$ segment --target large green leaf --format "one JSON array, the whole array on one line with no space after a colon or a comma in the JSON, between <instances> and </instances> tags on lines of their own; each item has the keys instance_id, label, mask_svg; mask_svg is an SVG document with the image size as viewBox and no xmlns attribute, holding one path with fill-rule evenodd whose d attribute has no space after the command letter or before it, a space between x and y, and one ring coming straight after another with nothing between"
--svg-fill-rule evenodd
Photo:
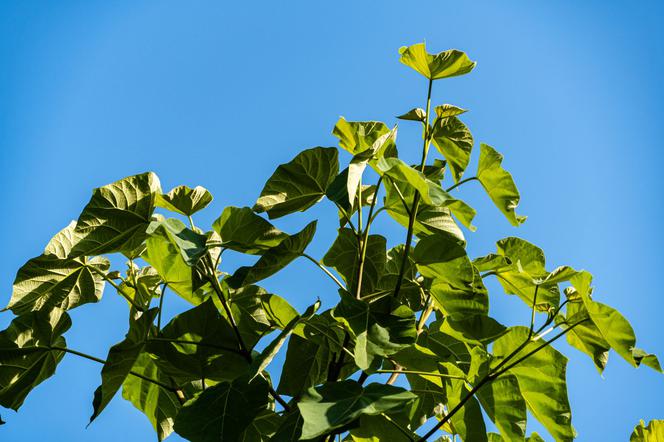
<instances>
[{"instance_id":1,"label":"large green leaf","mask_svg":"<svg viewBox=\"0 0 664 442\"><path fill-rule=\"evenodd\" d=\"M486 429L479 402L475 397L471 397L451 418L452 426L456 433L460 435L462 440L468 441L487 442ZM469 393L467 386L463 379L449 378L445 378L447 400L449 409L456 407ZM446 374L454 376L462 376L464 372L455 365L450 363L444 363L443 365L446 369Z\"/></svg>"},{"instance_id":2,"label":"large green leaf","mask_svg":"<svg viewBox=\"0 0 664 442\"><path fill-rule=\"evenodd\" d=\"M369 150L376 152L386 140L385 136L389 134L390 130L384 123L376 121L354 122L347 121L344 117L340 117L333 130L332 134L339 139L339 146L353 155Z\"/></svg>"},{"instance_id":3,"label":"large green leaf","mask_svg":"<svg viewBox=\"0 0 664 442\"><path fill-rule=\"evenodd\" d=\"M90 419L90 423L102 412L121 387L146 344L148 333L158 312L156 308L143 313L138 313L139 317L135 319L131 319L129 329L124 340L110 348L106 361L101 372L102 383L95 392L93 403L93 413Z\"/></svg>"},{"instance_id":4,"label":"large green leaf","mask_svg":"<svg viewBox=\"0 0 664 442\"><path fill-rule=\"evenodd\" d=\"M480 156L477 174L478 179L493 202L514 226L518 226L526 220L525 216L517 215L515 211L520 201L520 196L517 188L510 173L503 169L501 165L503 160L503 156L490 146L486 144L482 143L480 147Z\"/></svg>"},{"instance_id":5,"label":"large green leaf","mask_svg":"<svg viewBox=\"0 0 664 442\"><path fill-rule=\"evenodd\" d=\"M435 206L420 202L413 227L414 234L419 237L430 235L439 232L446 232L451 234L460 240L465 241L464 235L452 216L452 213L449 207L441 206ZM412 210L412 197L414 193L411 187L402 185L398 183L394 183L390 180L385 180L385 186L386 190L385 207L392 218L404 227L408 228L409 222L409 211ZM459 209L464 208L456 202L451 205L459 205ZM404 200L408 208L404 207Z\"/></svg>"},{"instance_id":6,"label":"large green leaf","mask_svg":"<svg viewBox=\"0 0 664 442\"><path fill-rule=\"evenodd\" d=\"M360 263L358 238L353 230L348 228L341 228L336 239L322 260L323 264L335 268L345 281L348 289L351 293L356 293L357 289ZM386 238L380 235L369 235L367 239L363 269L361 294L372 293L384 271L386 263Z\"/></svg>"},{"instance_id":7,"label":"large green leaf","mask_svg":"<svg viewBox=\"0 0 664 442\"><path fill-rule=\"evenodd\" d=\"M473 268L474 274L474 278L472 282L469 286L459 287L453 287L445 282L440 283L434 280L429 290L435 302L435 304L444 314L452 319L456 319L461 320L476 315L487 315L489 310L489 301L488 292L477 269Z\"/></svg>"},{"instance_id":8,"label":"large green leaf","mask_svg":"<svg viewBox=\"0 0 664 442\"><path fill-rule=\"evenodd\" d=\"M277 218L298 211L304 211L319 201L325 194L327 188L334 179L338 171L338 152L336 148L329 148L317 147L302 151L291 162L280 165L266 183L253 209L257 212L267 212L270 219Z\"/></svg>"},{"instance_id":9,"label":"large green leaf","mask_svg":"<svg viewBox=\"0 0 664 442\"><path fill-rule=\"evenodd\" d=\"M307 389L325 381L328 374L328 366L334 359L335 353L332 352L329 345L324 345L304 339L297 335L290 336L285 360L282 369L279 384L277 391L282 394L297 398Z\"/></svg>"},{"instance_id":10,"label":"large green leaf","mask_svg":"<svg viewBox=\"0 0 664 442\"><path fill-rule=\"evenodd\" d=\"M203 209L212 202L213 198L209 191L201 186L197 186L193 189L183 185L174 188L166 194L157 194L156 205L181 214L186 216L190 216Z\"/></svg>"},{"instance_id":11,"label":"large green leaf","mask_svg":"<svg viewBox=\"0 0 664 442\"><path fill-rule=\"evenodd\" d=\"M81 214L76 224L75 233L80 239L70 252L72 257L85 255L89 256L117 252L131 251L140 245L146 237L146 230L151 220L157 196L161 191L158 177L152 172L131 176L94 190L93 195Z\"/></svg>"},{"instance_id":12,"label":"large green leaf","mask_svg":"<svg viewBox=\"0 0 664 442\"><path fill-rule=\"evenodd\" d=\"M255 418L267 408L269 402L267 381L260 376L250 380L244 376L230 382L224 382L208 388L195 398L187 402L180 411L175 420L175 431L184 438L193 442L239 441L244 432L252 423Z\"/></svg>"},{"instance_id":13,"label":"large green leaf","mask_svg":"<svg viewBox=\"0 0 664 442\"><path fill-rule=\"evenodd\" d=\"M368 369L376 356L388 356L415 342L416 337L415 318L413 311L409 308L401 304L392 297L382 298L370 304L356 299L348 293L341 292L341 301L335 308L333 313L334 317L348 327L355 337L354 355L356 364L362 369Z\"/></svg>"},{"instance_id":14,"label":"large green leaf","mask_svg":"<svg viewBox=\"0 0 664 442\"><path fill-rule=\"evenodd\" d=\"M537 290L537 297L536 308L541 311L547 311L558 306L560 298L560 292L555 279L537 284L536 281L544 281L550 274L545 267L545 257L543 251L534 245L522 239L514 237L508 237L497 242L498 255L491 255L475 261L481 271L489 270L495 273L506 294L515 294L529 306L532 306L536 290Z\"/></svg>"},{"instance_id":15,"label":"large green leaf","mask_svg":"<svg viewBox=\"0 0 664 442\"><path fill-rule=\"evenodd\" d=\"M639 424L634 429L630 437L630 442L660 442L664 440L664 420L660 420L652 419L646 427L644 420L640 420Z\"/></svg>"},{"instance_id":16,"label":"large green leaf","mask_svg":"<svg viewBox=\"0 0 664 442\"><path fill-rule=\"evenodd\" d=\"M232 250L252 254L260 254L269 249L275 246L289 236L275 227L265 219L255 214L251 209L246 207L240 208L231 206L224 209L221 216L214 222L213 227L216 232L220 235L223 246Z\"/></svg>"},{"instance_id":17,"label":"large green leaf","mask_svg":"<svg viewBox=\"0 0 664 442\"><path fill-rule=\"evenodd\" d=\"M294 318L298 316L297 311L282 297L269 293L262 288L254 285L245 286L235 290L228 287L223 280L222 284L229 302L231 311L239 329L241 335L248 346L253 347L262 336L276 329L283 329ZM219 300L214 298L215 303Z\"/></svg>"},{"instance_id":18,"label":"large green leaf","mask_svg":"<svg viewBox=\"0 0 664 442\"><path fill-rule=\"evenodd\" d=\"M73 247L79 242L82 237L82 234L76 232L76 221L71 221L68 225L57 233L49 242L45 248L44 253L46 255L53 255L59 258L64 259L68 258Z\"/></svg>"},{"instance_id":19,"label":"large green leaf","mask_svg":"<svg viewBox=\"0 0 664 442\"><path fill-rule=\"evenodd\" d=\"M108 260L102 257L69 259L45 254L30 260L20 268L14 282L12 296L7 307L18 315L35 310L49 310L53 308L59 308L69 310L86 303L97 302L102 298L105 280L100 274L108 271L110 264Z\"/></svg>"},{"instance_id":20,"label":"large green leaf","mask_svg":"<svg viewBox=\"0 0 664 442\"><path fill-rule=\"evenodd\" d=\"M169 287L184 299L195 304L201 303L195 294L194 279L194 266L207 250L206 245L206 237L189 229L180 220L172 218L161 221L153 221L147 230L148 236L146 242L147 248L141 257L155 268Z\"/></svg>"},{"instance_id":21,"label":"large green leaf","mask_svg":"<svg viewBox=\"0 0 664 442\"><path fill-rule=\"evenodd\" d=\"M39 384L54 374L57 365L64 355L62 350L49 350L50 347L65 348L66 342L62 334L70 328L71 320L66 312L58 308L47 311L38 311L27 313L16 318L12 321L8 328L0 333L0 405L17 411L31 390Z\"/></svg>"},{"instance_id":22,"label":"large green leaf","mask_svg":"<svg viewBox=\"0 0 664 442\"><path fill-rule=\"evenodd\" d=\"M401 388L388 385L373 383L363 388L357 381L347 380L331 383L327 383L319 387L309 389L298 404L304 423L302 429L302 439L307 440L324 434L353 422L362 415L378 415L399 408L416 399L415 395Z\"/></svg>"},{"instance_id":23,"label":"large green leaf","mask_svg":"<svg viewBox=\"0 0 664 442\"><path fill-rule=\"evenodd\" d=\"M519 387L528 408L538 421L542 423L556 441L571 441L574 437L574 431L571 424L571 412L567 394L566 373L567 358L551 346L546 346L507 371L514 375L518 381ZM498 363L523 343L529 338L529 329L525 327L511 327L507 333L495 341L493 348L494 357ZM514 356L513 360L517 360L537 347L541 343L535 342L530 342Z\"/></svg>"},{"instance_id":24,"label":"large green leaf","mask_svg":"<svg viewBox=\"0 0 664 442\"><path fill-rule=\"evenodd\" d=\"M450 287L465 289L470 287L474 280L474 270L471 262L467 255L462 243L458 239L447 233L439 233L422 238L415 247L413 257L421 274L427 277L436 279L437 284L444 284Z\"/></svg>"},{"instance_id":25,"label":"large green leaf","mask_svg":"<svg viewBox=\"0 0 664 442\"><path fill-rule=\"evenodd\" d=\"M398 442L413 442L418 436L402 427L397 427L398 423L393 419L389 419L383 415L362 415L359 420L359 427L351 429L349 436L345 441L360 442L379 442L383 441Z\"/></svg>"},{"instance_id":26,"label":"large green leaf","mask_svg":"<svg viewBox=\"0 0 664 442\"><path fill-rule=\"evenodd\" d=\"M422 173L396 158L382 158L376 162L375 167L378 173L388 177L386 188L387 194L388 209L398 214L402 210L398 208L397 202L403 206L402 197L410 211L413 206L413 199L416 191L420 194L422 203L427 206L448 208L468 229L473 230L472 221L475 215L475 210L462 201L454 198L442 189L440 184L429 179ZM422 215L422 222L427 222L433 215ZM436 226L430 220L427 224ZM395 218L398 222L402 222L399 218Z\"/></svg>"},{"instance_id":27,"label":"large green leaf","mask_svg":"<svg viewBox=\"0 0 664 442\"><path fill-rule=\"evenodd\" d=\"M425 43L419 43L406 47L400 47L399 52L401 55L400 62L412 68L427 78L433 80L463 75L469 72L475 67L476 63L470 60L464 52L454 49L449 50L434 54L427 53Z\"/></svg>"},{"instance_id":28,"label":"large green leaf","mask_svg":"<svg viewBox=\"0 0 664 442\"><path fill-rule=\"evenodd\" d=\"M283 420L281 416L275 412L269 409L267 409L260 412L258 416L255 417L238 440L240 442L268 442L276 432Z\"/></svg>"},{"instance_id":29,"label":"large green leaf","mask_svg":"<svg viewBox=\"0 0 664 442\"><path fill-rule=\"evenodd\" d=\"M148 418L157 433L159 441L163 440L173 432L174 421L181 405L177 395L171 391L137 376L128 376L122 386L122 397L129 401ZM167 385L171 381L159 368L147 353L141 353L132 367L132 372Z\"/></svg>"},{"instance_id":30,"label":"large green leaf","mask_svg":"<svg viewBox=\"0 0 664 442\"><path fill-rule=\"evenodd\" d=\"M402 244L392 248L387 251L387 260L384 267L384 271L376 287L376 292L394 292L397 280L401 277L401 287L399 293L399 298L413 310L421 310L423 302L422 290L418 279L416 266L412 258L413 249L410 249L409 254L406 260L403 275L401 275L401 268L404 258L405 246Z\"/></svg>"},{"instance_id":31,"label":"large green leaf","mask_svg":"<svg viewBox=\"0 0 664 442\"><path fill-rule=\"evenodd\" d=\"M581 351L587 354L592 358L595 365L601 375L608 361L609 351L611 347L609 343L605 340L601 332L592 321L586 321L572 328L565 336L569 344ZM577 302L572 302L567 304L566 321L571 324L588 317L588 313L583 303Z\"/></svg>"},{"instance_id":32,"label":"large green leaf","mask_svg":"<svg viewBox=\"0 0 664 442\"><path fill-rule=\"evenodd\" d=\"M316 221L312 221L299 232L285 239L276 246L270 249L262 255L260 259L252 266L247 266L241 267L230 277L225 280L231 288L237 288L257 282L270 276L276 273L285 267L291 262L302 254L313 238L316 228Z\"/></svg>"},{"instance_id":33,"label":"large green leaf","mask_svg":"<svg viewBox=\"0 0 664 442\"><path fill-rule=\"evenodd\" d=\"M648 355L640 349L635 352L636 338L633 329L628 321L616 310L604 304L592 300L591 295L591 288L592 276L589 272L581 271L571 278L571 282L580 296L588 316L604 339L618 354L635 367L639 366L642 362L644 356L651 356L646 361L648 365L658 371L662 371L659 363L654 355Z\"/></svg>"},{"instance_id":34,"label":"large green leaf","mask_svg":"<svg viewBox=\"0 0 664 442\"><path fill-rule=\"evenodd\" d=\"M241 353L233 330L227 319L221 316L211 299L209 299L201 304L176 316L163 329L147 346L146 350L157 358L156 363L165 374L174 378L181 382L199 380L205 378L217 381L232 380L248 368L248 361Z\"/></svg>"},{"instance_id":35,"label":"large green leaf","mask_svg":"<svg viewBox=\"0 0 664 442\"><path fill-rule=\"evenodd\" d=\"M440 117L436 119L433 126L432 141L440 153L444 156L451 171L455 182L459 181L469 163L474 140L471 133L464 123L455 116L448 116L446 117Z\"/></svg>"},{"instance_id":36,"label":"large green leaf","mask_svg":"<svg viewBox=\"0 0 664 442\"><path fill-rule=\"evenodd\" d=\"M523 441L525 436L527 417L527 410L525 401L519 387L516 377L512 375L503 375L503 376L489 383L481 388L477 393L479 401L489 417L496 425L499 429L503 437L503 440L510 441Z\"/></svg>"}]
</instances>

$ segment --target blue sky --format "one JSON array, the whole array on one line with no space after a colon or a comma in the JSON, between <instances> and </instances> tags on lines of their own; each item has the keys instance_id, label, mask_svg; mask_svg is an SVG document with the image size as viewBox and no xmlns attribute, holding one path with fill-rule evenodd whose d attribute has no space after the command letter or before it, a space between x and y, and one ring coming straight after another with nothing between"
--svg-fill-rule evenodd
<instances>
[{"instance_id":1,"label":"blue sky","mask_svg":"<svg viewBox=\"0 0 664 442\"><path fill-rule=\"evenodd\" d=\"M488 142L506 155L505 167L513 173L523 196L520 211L530 217L519 230L510 226L473 182L458 193L478 209L477 232L469 236L469 253L475 257L495 250L495 240L516 234L544 248L550 268L565 263L595 273L596 299L616 307L632 321L641 347L664 356L661 319L664 299L656 283L664 238L660 229L663 211L660 176L664 90L661 79L664 57L663 7L657 2L490 2L304 2L105 2L1 2L0 7L0 170L5 215L0 220L0 283L7 301L16 270L30 257L38 255L52 235L78 215L93 188L148 169L158 172L165 190L180 184L207 186L217 199L196 221L208 227L227 205L251 205L274 168L309 146L336 144L330 132L340 114L351 120L377 119L394 125L394 116L425 103L426 81L398 62L398 47L426 40L430 50L463 49L479 64L469 76L436 82L433 104L452 103L471 110L464 119L478 141ZM70 356L62 362L55 377L35 389L19 413L1 412L8 424L0 428L1 440L141 441L153 438L150 423L119 396L86 431L93 391L99 383L99 365ZM634 370L613 354L602 379L587 358L564 344L559 346L570 358L568 378L574 421L580 441L624 441L639 419L663 418L664 377L646 369ZM104 358L108 347L122 339L126 330L126 304L110 290L100 304L83 306L72 313L74 326L67 335L69 346ZM331 302L334 289L304 260L264 284L302 309L318 296ZM493 285L491 314L508 324L528 323L528 309ZM308 214L322 218L310 255L322 256L334 237L334 210L327 203ZM418 131L401 123L399 149L409 159L419 158ZM306 215L280 220L278 226L292 232L305 224ZM387 218L377 228L399 239L405 234ZM187 307L173 300L168 307L171 314ZM0 314L0 326L5 326L11 318Z\"/></svg>"}]
</instances>

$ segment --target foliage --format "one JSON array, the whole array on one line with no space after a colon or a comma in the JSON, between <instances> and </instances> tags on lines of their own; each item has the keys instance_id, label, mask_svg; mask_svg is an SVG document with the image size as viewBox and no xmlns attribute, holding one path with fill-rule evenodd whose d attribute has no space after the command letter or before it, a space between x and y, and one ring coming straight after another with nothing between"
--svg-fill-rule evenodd
<instances>
[{"instance_id":1,"label":"foliage","mask_svg":"<svg viewBox=\"0 0 664 442\"><path fill-rule=\"evenodd\" d=\"M147 416L161 441L174 431L191 441L334 441L420 441L457 436L466 441L540 441L539 434L526 435L527 413L539 421L557 442L575 438L566 382L567 358L551 344L564 335L570 345L589 356L601 374L612 349L633 366L645 365L662 372L657 357L638 348L631 326L619 312L595 299L591 274L564 266L548 271L543 250L516 236L498 240L496 251L475 259L467 255L466 236L473 228L474 209L450 191L476 180L511 225L518 226L527 219L516 212L520 197L512 175L503 168L503 156L491 146L481 143L477 173L467 178L475 139L461 117L467 111L452 104L430 105L434 80L468 74L476 64L457 49L429 55L422 43L401 49L401 62L424 76L428 83L426 108L415 108L397 118L422 127L421 162L413 167L398 157L396 129L375 121L355 122L340 118L333 130L341 148L315 146L275 169L253 207L226 207L208 231L195 226L192 218L213 200L206 188L179 186L164 194L155 173L138 174L96 189L81 215L53 238L40 256L30 259L18 272L7 308L17 316L0 335L0 405L17 410L34 387L53 375L64 355L76 355L102 364L100 385L92 399L93 421L119 392ZM128 302L128 330L124 340L110 348L105 360L68 348L63 334L72 326L67 310L100 300L108 283ZM256 285L301 257L309 260L338 286L338 304L323 307L316 299L300 314L286 300ZM265 211L271 220L308 209L326 198L337 208L331 215L339 219L338 235L320 261L306 253L318 227L314 220L294 234L285 233L259 214ZM487 278L496 278L507 294L519 297L531 312L527 326L507 326L490 317ZM388 249L388 239L371 228L381 212L406 229L405 242ZM162 325L162 308L169 296L180 296L193 306ZM661 440L661 422L637 426L631 440ZM229 252L257 256L254 264L230 270L222 258ZM128 259L126 271L111 270L106 254L121 253ZM283 364L278 382L267 370L278 353ZM431 144L441 156L428 163ZM340 171L339 156L347 153L347 166Z\"/></svg>"}]
</instances>

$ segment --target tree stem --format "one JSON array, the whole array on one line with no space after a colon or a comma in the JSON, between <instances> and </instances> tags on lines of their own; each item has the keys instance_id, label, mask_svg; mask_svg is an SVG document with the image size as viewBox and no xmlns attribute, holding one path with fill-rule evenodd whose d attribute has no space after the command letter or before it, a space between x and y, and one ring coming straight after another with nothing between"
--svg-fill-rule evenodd
<instances>
[{"instance_id":1,"label":"tree stem","mask_svg":"<svg viewBox=\"0 0 664 442\"><path fill-rule=\"evenodd\" d=\"M479 180L479 178L475 176L474 176L462 180L448 188L447 190L446 188L446 192L449 192L454 189L458 187L467 182L475 180Z\"/></svg>"},{"instance_id":2,"label":"tree stem","mask_svg":"<svg viewBox=\"0 0 664 442\"><path fill-rule=\"evenodd\" d=\"M94 266L90 265L85 266L98 274L117 290L117 292L122 296L137 310L144 313L145 309L142 306L138 305L123 289L110 278L109 278L107 274Z\"/></svg>"},{"instance_id":3,"label":"tree stem","mask_svg":"<svg viewBox=\"0 0 664 442\"><path fill-rule=\"evenodd\" d=\"M305 253L302 253L301 256L305 258L306 258L312 262L318 267L340 287L340 288L345 290L346 288L326 267L317 260L311 256Z\"/></svg>"}]
</instances>

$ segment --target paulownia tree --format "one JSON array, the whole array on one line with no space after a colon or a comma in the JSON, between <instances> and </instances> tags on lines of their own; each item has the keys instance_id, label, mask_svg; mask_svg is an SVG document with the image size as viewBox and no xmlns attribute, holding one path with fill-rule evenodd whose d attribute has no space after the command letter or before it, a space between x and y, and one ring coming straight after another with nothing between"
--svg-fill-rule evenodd
<instances>
[{"instance_id":1,"label":"paulownia tree","mask_svg":"<svg viewBox=\"0 0 664 442\"><path fill-rule=\"evenodd\" d=\"M539 441L541 436L526 434L527 411L559 442L575 438L566 383L567 358L551 344L564 336L569 345L589 356L601 374L611 349L635 367L642 364L661 371L657 357L637 348L633 328L619 312L595 299L590 273L563 266L548 271L543 250L518 237L503 238L486 256L470 258L466 251L466 233L473 230L474 209L450 191L475 180L514 227L526 220L516 212L520 197L511 175L502 166L503 156L489 144L480 144L477 171L467 172L475 140L461 118L465 110L450 103L432 107L431 96L435 81L472 72L475 63L457 49L429 55L423 43L400 49L400 61L426 78L427 94L425 108L414 108L397 118L422 126L421 163L412 166L401 160L396 149L397 129L376 121L356 122L339 119L333 130L340 146L306 149L274 171L253 207L226 207L208 231L195 225L192 217L213 200L206 188L179 186L164 194L154 172L132 176L97 189L78 218L54 236L41 255L28 261L18 272L7 309L17 316L0 335L0 405L18 410L31 390L54 374L62 357L77 356L101 363L101 382L92 399L94 421L118 392L148 417L161 441L174 431L191 441L413 441L461 439L467 441ZM100 300L107 283L127 300L129 325L125 339L110 348L104 360L69 348L63 336L72 325L67 310ZM303 256L338 286L338 304L327 306L315 301L303 312L296 311L287 300L256 285ZM321 260L305 253L317 230L314 220L292 235L281 230L260 214L272 220L308 209L325 198L332 203L339 220L338 235ZM531 310L523 325L505 326L489 316L489 294L484 281L495 277L506 294L519 297ZM406 230L403 243L388 249L386 238L371 229L380 214L389 216ZM193 306L166 322L161 313L168 296L180 296ZM255 255L255 263L232 270L224 265L225 253ZM129 261L123 272L110 269L109 254L122 254ZM279 380L270 376L269 365L278 353L285 353ZM499 433L487 433L484 415L490 419ZM346 153L345 166L340 172L338 153ZM656 430L640 426L640 434Z\"/></svg>"}]
</instances>

